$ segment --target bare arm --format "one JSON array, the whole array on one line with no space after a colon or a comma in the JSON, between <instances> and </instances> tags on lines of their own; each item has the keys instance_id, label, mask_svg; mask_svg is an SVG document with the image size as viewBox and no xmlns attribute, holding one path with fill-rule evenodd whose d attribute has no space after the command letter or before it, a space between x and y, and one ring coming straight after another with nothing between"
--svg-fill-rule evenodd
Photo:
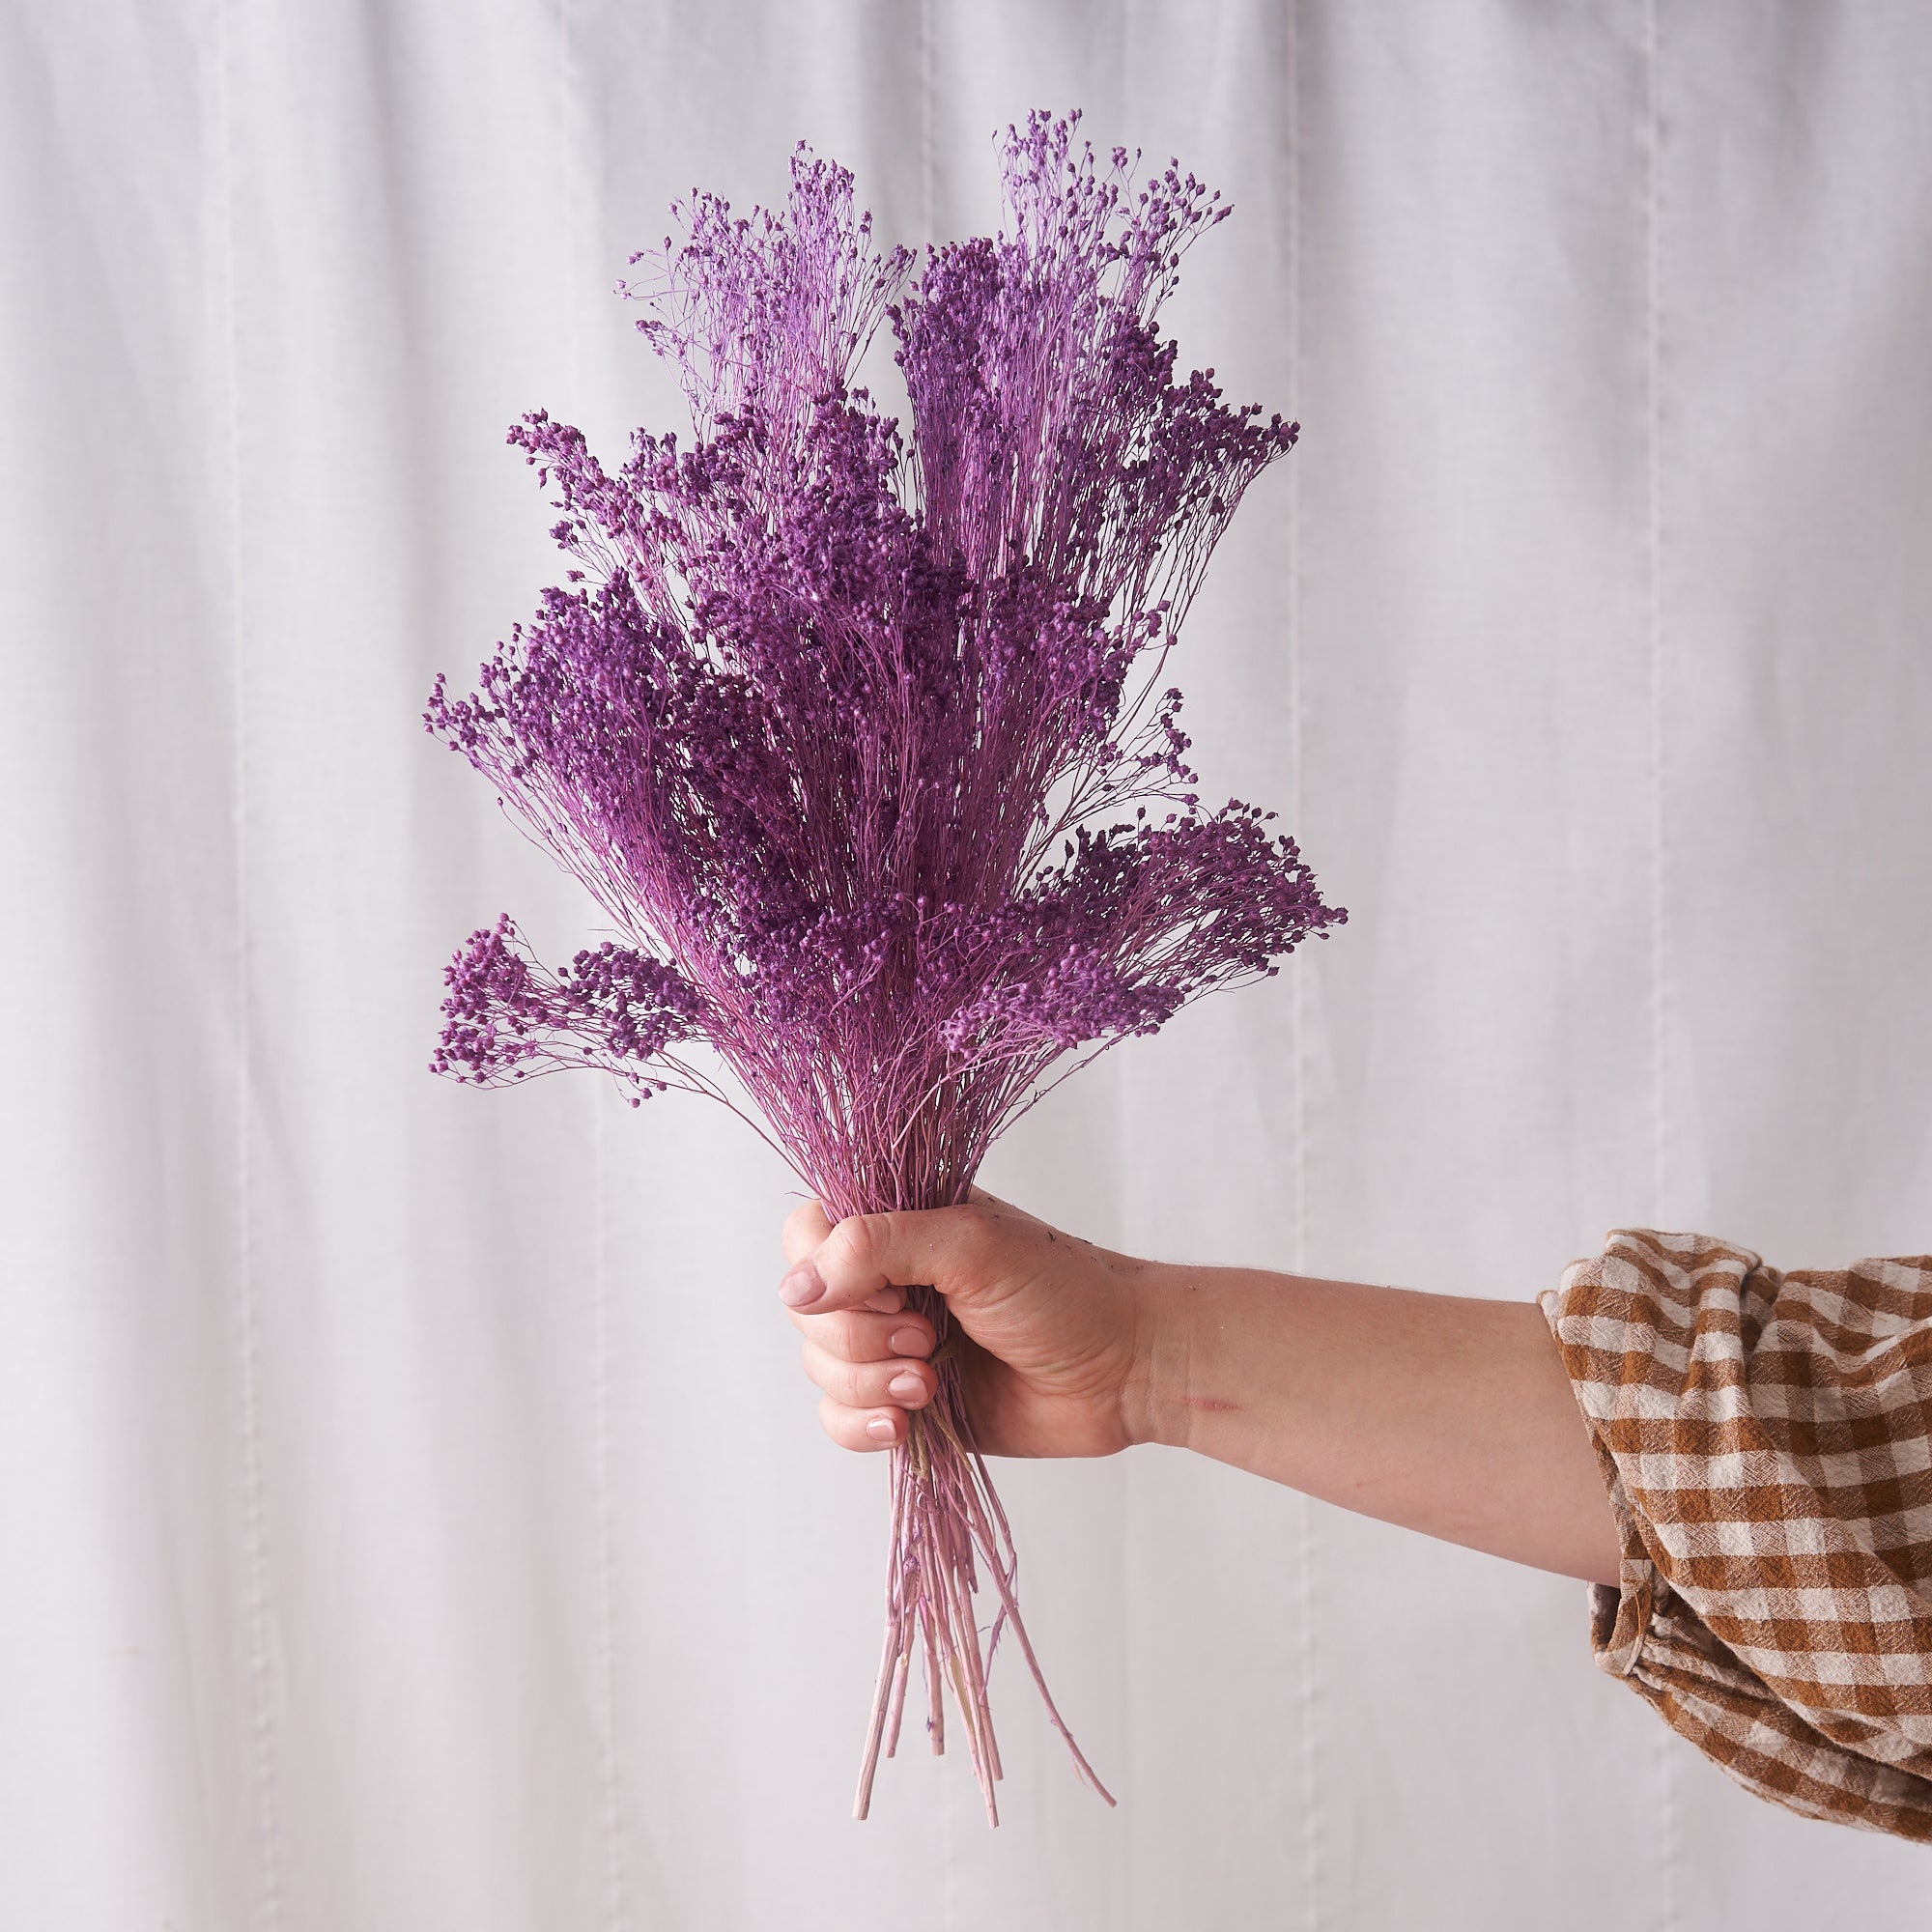
<instances>
[{"instance_id":1,"label":"bare arm","mask_svg":"<svg viewBox=\"0 0 1932 1932\"><path fill-rule=\"evenodd\" d=\"M989 1455L1103 1455L1145 1441L1182 1446L1367 1515L1540 1568L1605 1583L1618 1577L1618 1538L1593 1448L1546 1322L1534 1307L1240 1269L1140 1262L1069 1237L1007 1205L982 1197L965 1208L854 1217L833 1228L815 1202L797 1210L784 1231L789 1269L780 1290L805 1338L806 1371L825 1392L820 1413L828 1435L852 1449L880 1448L904 1438L907 1412L932 1397L931 1328L904 1308L903 1287L932 1283L968 1338L963 1374L975 1433Z\"/></svg>"},{"instance_id":2,"label":"bare arm","mask_svg":"<svg viewBox=\"0 0 1932 1932\"><path fill-rule=\"evenodd\" d=\"M1480 1300L1236 1268L1159 1268L1146 1290L1160 1305L1138 1407L1136 1438L1186 1447L1349 1509L1529 1565L1596 1581L1616 1581L1619 1542L1596 1457L1547 1323L1534 1304Z\"/></svg>"}]
</instances>

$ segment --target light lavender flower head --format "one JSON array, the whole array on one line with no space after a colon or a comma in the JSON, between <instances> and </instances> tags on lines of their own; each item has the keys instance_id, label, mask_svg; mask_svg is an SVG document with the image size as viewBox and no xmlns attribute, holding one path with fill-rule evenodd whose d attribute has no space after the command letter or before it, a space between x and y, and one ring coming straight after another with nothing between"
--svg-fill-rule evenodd
<instances>
[{"instance_id":1,"label":"light lavender flower head","mask_svg":"<svg viewBox=\"0 0 1932 1932\"><path fill-rule=\"evenodd\" d=\"M1037 114L1003 139L1004 232L912 256L876 247L846 171L798 150L783 210L740 217L709 194L676 208L682 235L647 256L639 327L682 379L694 440L636 433L627 461L608 473L579 432L537 411L510 432L563 512L552 533L576 565L459 697L439 679L426 720L583 885L618 936L553 973L532 959L507 918L476 933L449 968L438 1072L493 1085L575 1065L615 1073L636 1100L673 1085L729 1100L720 1064L762 1115L764 1131L835 1213L960 1202L994 1137L1042 1093L1057 1063L1156 1029L1202 993L1267 976L1300 940L1341 923L1272 814L1239 803L1204 810L1165 664L1209 555L1250 481L1294 443L1296 425L1224 403L1210 372L1183 376L1154 323L1188 245L1229 211L1174 167L1136 191L1123 150L1102 167L1067 122ZM895 1468L900 1653L923 1641L929 1677L959 1645L934 1607L973 1581L977 1548L1012 1621L1010 1544L972 1445L955 1365ZM890 324L908 408L897 423L855 381L879 326ZM988 1804L998 1762L981 1689L965 1715ZM875 1706L864 1792L896 1697Z\"/></svg>"}]
</instances>

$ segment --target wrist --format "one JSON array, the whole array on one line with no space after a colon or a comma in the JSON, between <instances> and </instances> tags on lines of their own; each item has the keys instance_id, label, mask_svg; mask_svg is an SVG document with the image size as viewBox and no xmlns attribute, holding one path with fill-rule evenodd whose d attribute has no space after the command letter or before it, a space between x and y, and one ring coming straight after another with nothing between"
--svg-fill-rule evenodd
<instances>
[{"instance_id":1,"label":"wrist","mask_svg":"<svg viewBox=\"0 0 1932 1932\"><path fill-rule=\"evenodd\" d=\"M1191 1379L1199 1365L1201 1306L1208 1293L1207 1281L1212 1269L1145 1263L1145 1273L1133 1286L1135 1345L1122 1403L1123 1428L1130 1444L1153 1443L1177 1447L1189 1447L1194 1410L1189 1406Z\"/></svg>"}]
</instances>

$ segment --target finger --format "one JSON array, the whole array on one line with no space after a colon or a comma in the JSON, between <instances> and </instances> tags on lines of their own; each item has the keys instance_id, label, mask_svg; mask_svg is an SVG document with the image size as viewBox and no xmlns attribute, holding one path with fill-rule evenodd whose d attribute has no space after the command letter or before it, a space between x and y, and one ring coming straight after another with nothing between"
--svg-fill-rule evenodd
<instances>
[{"instance_id":1,"label":"finger","mask_svg":"<svg viewBox=\"0 0 1932 1932\"><path fill-rule=\"evenodd\" d=\"M911 1427L905 1410L892 1407L871 1409L848 1407L826 1397L820 1403L820 1423L828 1436L840 1447L856 1451L873 1451L890 1448L904 1440Z\"/></svg>"},{"instance_id":2,"label":"finger","mask_svg":"<svg viewBox=\"0 0 1932 1932\"><path fill-rule=\"evenodd\" d=\"M781 1245L789 1267L812 1253L831 1231L832 1224L820 1201L810 1200L803 1204L788 1216L781 1232ZM905 1306L905 1296L897 1287L885 1287L867 1298L863 1305L887 1313L895 1313Z\"/></svg>"},{"instance_id":3,"label":"finger","mask_svg":"<svg viewBox=\"0 0 1932 1932\"><path fill-rule=\"evenodd\" d=\"M794 1264L813 1252L831 1231L833 1224L821 1201L810 1199L799 1205L788 1216L781 1231L781 1244L787 1266Z\"/></svg>"},{"instance_id":4,"label":"finger","mask_svg":"<svg viewBox=\"0 0 1932 1932\"><path fill-rule=\"evenodd\" d=\"M846 1407L870 1408L893 1406L904 1408L923 1407L933 1397L937 1380L937 1372L923 1362L906 1359L854 1363L819 1349L809 1338L802 1346L802 1359L807 1376L831 1399Z\"/></svg>"},{"instance_id":5,"label":"finger","mask_svg":"<svg viewBox=\"0 0 1932 1932\"><path fill-rule=\"evenodd\" d=\"M838 1223L810 1255L795 1264L781 1284L781 1294L790 1308L819 1313L864 1305L884 1289L929 1283L945 1294L973 1287L994 1220L985 1208L970 1206L921 1211L893 1212L849 1216Z\"/></svg>"},{"instance_id":6,"label":"finger","mask_svg":"<svg viewBox=\"0 0 1932 1932\"><path fill-rule=\"evenodd\" d=\"M931 1322L916 1314L874 1313L861 1310L845 1310L824 1315L790 1310L790 1318L801 1332L828 1353L855 1362L925 1357L931 1354L936 1339Z\"/></svg>"}]
</instances>

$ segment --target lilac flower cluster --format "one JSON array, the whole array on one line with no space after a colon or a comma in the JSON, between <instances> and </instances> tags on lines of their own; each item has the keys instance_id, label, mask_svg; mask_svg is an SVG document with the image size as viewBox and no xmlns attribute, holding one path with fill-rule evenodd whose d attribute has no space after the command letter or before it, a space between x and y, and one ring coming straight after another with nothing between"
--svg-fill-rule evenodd
<instances>
[{"instance_id":1,"label":"lilac flower cluster","mask_svg":"<svg viewBox=\"0 0 1932 1932\"><path fill-rule=\"evenodd\" d=\"M671 1043L694 1036L697 1014L688 981L659 959L606 942L594 951L582 951L561 973L552 974L534 960L506 914L495 925L476 931L446 971L445 1027L430 1069L465 1083L481 1085L526 1079L531 1073L582 1065L602 1066L638 1090L634 1105L661 1087L637 1070L656 1059Z\"/></svg>"},{"instance_id":2,"label":"lilac flower cluster","mask_svg":"<svg viewBox=\"0 0 1932 1932\"><path fill-rule=\"evenodd\" d=\"M1229 211L1174 167L1136 192L1124 151L1103 167L1067 122L1038 114L1004 138L1004 232L912 256L876 248L845 170L798 151L785 208L739 218L715 196L694 195L643 281L618 287L646 309L639 329L682 378L695 438L636 433L626 461L608 472L578 431L537 411L510 432L563 513L552 533L576 565L459 697L439 679L426 720L585 887L619 938L554 975L535 964L506 920L475 935L450 967L438 1071L488 1085L573 1065L605 1067L641 1094L674 1085L728 1100L718 1062L753 1100L772 1139L836 1213L961 1201L992 1139L1041 1094L1056 1062L1154 1030L1200 994L1268 975L1300 940L1338 924L1290 838L1249 805L1203 810L1165 663L1209 555L1249 483L1294 443L1297 426L1225 404L1209 371L1181 376L1154 323L1188 245ZM932 1492L898 1532L928 1547L907 1575L906 1630L925 1617L928 1674L958 1647L933 1625L934 1510L952 1510L952 1566L971 1583L977 1547L1010 1610L1009 1563L967 1520L969 1497ZM902 426L856 384L860 359L888 324L908 405ZM955 1379L921 1456L974 1459ZM983 1783L997 1751L968 1720Z\"/></svg>"},{"instance_id":3,"label":"lilac flower cluster","mask_svg":"<svg viewBox=\"0 0 1932 1932\"><path fill-rule=\"evenodd\" d=\"M576 430L534 412L510 437L561 491L554 535L581 565L484 668L477 693L455 698L440 680L427 716L589 891L625 942L603 978L543 975L497 937L476 937L451 969L440 1070L484 1083L563 1065L598 1065L634 1080L717 1091L675 1045L705 1039L758 1103L783 1151L840 1206L923 1206L962 1194L988 1145L1067 1050L1153 1030L1201 992L1264 974L1302 937L1335 923L1288 836L1269 838L1250 807L1202 812L1172 688L1155 694L1159 669L1213 545L1253 476L1293 443L1295 427L1224 405L1209 374L1179 379L1152 322L1187 243L1228 212L1194 180L1171 170L1131 199L1122 154L1103 172L1064 124L1037 116L1005 142L1009 233L937 249L912 286L907 253L875 251L845 171L799 152L785 211L740 219L709 195L684 207L684 242L665 243L639 328L682 374L699 440L637 435L629 461L609 475ZM889 318L910 404L908 437L852 381L869 336Z\"/></svg>"}]
</instances>

